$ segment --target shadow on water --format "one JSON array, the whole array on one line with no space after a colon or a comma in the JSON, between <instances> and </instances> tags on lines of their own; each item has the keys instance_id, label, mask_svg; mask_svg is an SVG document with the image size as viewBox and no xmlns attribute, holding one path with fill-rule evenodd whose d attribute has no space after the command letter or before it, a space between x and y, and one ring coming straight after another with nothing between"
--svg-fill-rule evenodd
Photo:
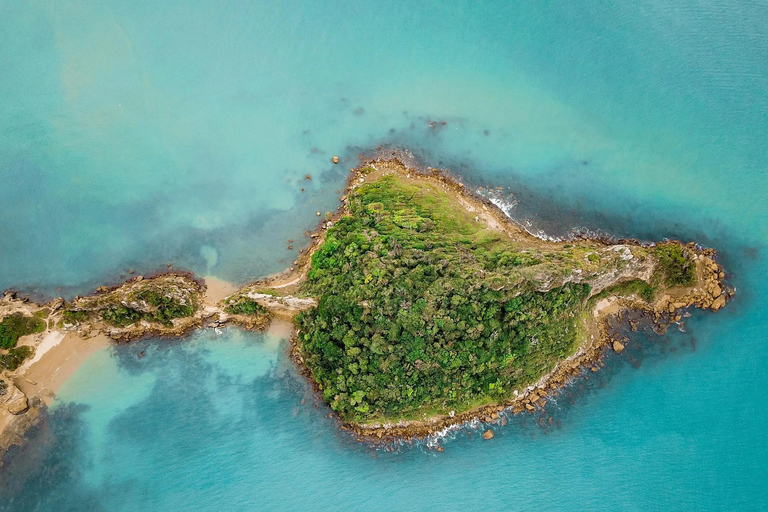
<instances>
[{"instance_id":1,"label":"shadow on water","mask_svg":"<svg viewBox=\"0 0 768 512\"><path fill-rule=\"evenodd\" d=\"M660 335L653 331L652 324L648 318L638 314L624 316L620 322L613 323L612 330L617 334L624 337L625 348L619 355L606 346L601 361L590 368L585 368L564 387L545 397L546 401L543 407L537 407L536 411L515 414L510 410L502 411L498 420L490 423L478 421L467 423L425 440L400 443L394 447L379 447L374 449L379 452L391 452L398 453L414 448L434 455L439 445L447 451L474 442L485 442L481 435L487 430L492 430L495 438L522 441L540 438L569 430L573 417L577 415L614 382L643 367L654 367L674 358L685 358L696 352L698 342L696 336L682 326L672 325L667 333Z\"/></svg>"},{"instance_id":2,"label":"shadow on water","mask_svg":"<svg viewBox=\"0 0 768 512\"><path fill-rule=\"evenodd\" d=\"M84 470L92 463L83 450L82 441L87 433L82 415L87 406L75 404L64 404L52 410L44 408L38 423L26 432L24 445L12 447L4 456L0 479L0 510L19 512L39 510L54 510L61 511L90 510L96 512L103 510L99 504L98 495L76 484L82 477Z\"/></svg>"},{"instance_id":3,"label":"shadow on water","mask_svg":"<svg viewBox=\"0 0 768 512\"><path fill-rule=\"evenodd\" d=\"M211 346L189 348L187 341L150 339L116 347L112 353L121 371L136 378L149 373L158 377L148 396L108 420L106 448L99 466L140 459L157 466L198 468L201 460L214 467L248 445L250 436L270 436L277 445L289 444L305 451L333 450L391 461L424 453L434 455L435 439L376 448L365 445L339 429L339 422L288 360L283 343L277 361L265 374L251 378L217 367ZM719 259L730 273L730 282L738 287L736 299L719 315L742 316L756 299L744 277L753 271L764 249L740 238L712 219L693 219L684 211L660 216L642 205L625 202L620 211L608 213L581 194L570 195L544 184L550 180L540 178L538 186L508 170L481 173L466 160L437 158L428 147L419 148L404 139L396 146L382 146L381 151L407 146L421 164L448 168L472 187L492 189L500 186L515 204L510 216L552 236L567 236L575 228L584 228L612 235L654 240L666 237L690 240L718 249ZM129 479L118 484L102 483L100 488L90 488L82 475L94 465L87 455L87 428L83 418L87 405L62 404L45 413L41 422L27 433L27 443L6 453L0 479L0 510L101 510L100 497L117 494L131 495ZM449 451L474 442L484 442L480 435L488 427L501 439L531 440L556 434L567 427L573 415L621 375L645 366L659 365L671 358L684 358L695 351L698 343L693 332L680 332L673 327L662 337L647 329L633 333L626 324L618 327L629 339L623 354L606 353L600 372L585 371L535 414L503 414L505 425L467 424L436 441ZM181 262L200 244L200 237L212 245L221 243L232 233L191 231L178 234L175 244ZM316 178L324 185L340 186L351 165L330 166ZM276 212L266 212L235 228L236 234L263 230ZM350 146L344 155L345 164L372 151ZM254 344L263 342L263 336L248 334ZM552 170L552 183L558 180L560 171ZM303 199L305 211L316 206ZM191 259L189 267L201 264ZM585 188L595 185L587 180Z\"/></svg>"}]
</instances>

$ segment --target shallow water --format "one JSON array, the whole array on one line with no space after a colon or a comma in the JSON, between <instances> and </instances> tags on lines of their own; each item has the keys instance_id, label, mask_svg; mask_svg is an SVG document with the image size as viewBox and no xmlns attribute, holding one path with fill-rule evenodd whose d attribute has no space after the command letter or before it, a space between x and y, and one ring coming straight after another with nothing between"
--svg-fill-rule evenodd
<instances>
[{"instance_id":1,"label":"shallow water","mask_svg":"<svg viewBox=\"0 0 768 512\"><path fill-rule=\"evenodd\" d=\"M348 169L379 144L411 149L426 165L450 167L473 186L504 187L501 194L516 202L511 215L555 236L583 227L621 236L692 239L718 249L739 295L718 315L698 314L664 341L636 341L603 372L580 383L552 406L553 424L541 428L533 418L515 418L488 443L462 430L438 454L421 445L375 454L339 432L293 371L278 340L230 329L220 338L204 331L183 342L146 342L97 354L69 381L34 442L15 454L0 476L0 510L79 510L428 509L451 510L479 506L516 509L757 510L768 508L768 445L763 432L768 416L762 376L768 311L760 297L767 292L768 116L768 5L762 2L583 2L573 6L547 2L440 2L369 4L355 2L294 2L134 2L0 2L0 192L0 289L13 286L47 296L81 294L104 282L116 282L131 267L144 274L169 264L240 283L284 268L298 253L284 249L287 239L299 240L317 219L314 212L334 209Z\"/></svg>"}]
</instances>

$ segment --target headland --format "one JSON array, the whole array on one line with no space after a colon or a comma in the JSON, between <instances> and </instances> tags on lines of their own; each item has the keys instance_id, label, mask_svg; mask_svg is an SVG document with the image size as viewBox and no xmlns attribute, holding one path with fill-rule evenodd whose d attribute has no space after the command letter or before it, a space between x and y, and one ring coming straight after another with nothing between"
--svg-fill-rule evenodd
<instances>
[{"instance_id":1,"label":"headland","mask_svg":"<svg viewBox=\"0 0 768 512\"><path fill-rule=\"evenodd\" d=\"M718 311L734 293L724 283L725 273L714 250L679 241L647 242L579 236L560 241L542 240L525 230L484 197L472 191L448 171L411 168L395 158L373 160L351 171L338 211L322 214L317 230L307 234L308 246L285 272L238 288L211 279L208 284L188 273L170 271L150 276L135 276L118 286L98 288L93 295L38 304L7 291L0 302L0 454L21 438L64 379L95 349L148 336L182 336L194 329L235 324L247 329L264 330L273 319L289 320L294 327L290 356L347 428L361 439L385 442L397 438L426 436L468 420L503 421L498 413L508 407L516 413L534 412L580 371L598 371L606 351L622 352L625 340L609 328L609 320L630 311L642 314L661 333L690 307Z\"/></svg>"}]
</instances>

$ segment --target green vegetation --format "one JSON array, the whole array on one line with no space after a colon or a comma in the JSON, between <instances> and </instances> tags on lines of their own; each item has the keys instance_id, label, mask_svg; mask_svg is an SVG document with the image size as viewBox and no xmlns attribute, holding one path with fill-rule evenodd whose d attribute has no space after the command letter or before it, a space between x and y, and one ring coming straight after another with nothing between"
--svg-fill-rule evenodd
<instances>
[{"instance_id":1,"label":"green vegetation","mask_svg":"<svg viewBox=\"0 0 768 512\"><path fill-rule=\"evenodd\" d=\"M125 327L139 321L144 317L144 313L124 306L112 306L101 311L101 318L107 323L119 327Z\"/></svg>"},{"instance_id":2,"label":"green vegetation","mask_svg":"<svg viewBox=\"0 0 768 512\"><path fill-rule=\"evenodd\" d=\"M64 323L69 324L75 325L81 323L85 321L90 317L90 313L88 311L67 309L63 314Z\"/></svg>"},{"instance_id":3,"label":"green vegetation","mask_svg":"<svg viewBox=\"0 0 768 512\"><path fill-rule=\"evenodd\" d=\"M298 315L299 345L304 359L323 392L324 398L347 420L415 418L421 413L462 410L509 397L512 390L533 382L576 348L579 318L591 289L585 284L556 285L544 293L537 290L542 282L569 273L571 269L589 261L582 250L535 247L535 242L516 242L484 227L442 190L427 184L418 185L394 176L386 176L349 193L350 213L329 229L325 241L314 254L303 292L319 298L318 307Z\"/></svg>"},{"instance_id":4,"label":"green vegetation","mask_svg":"<svg viewBox=\"0 0 768 512\"><path fill-rule=\"evenodd\" d=\"M52 311L48 308L44 308L34 313L34 316L39 318L42 319L47 319L51 312Z\"/></svg>"},{"instance_id":5,"label":"green vegetation","mask_svg":"<svg viewBox=\"0 0 768 512\"><path fill-rule=\"evenodd\" d=\"M16 369L29 357L34 353L33 349L28 346L19 346L21 347L10 348L7 354L0 354L0 367L12 371Z\"/></svg>"},{"instance_id":6,"label":"green vegetation","mask_svg":"<svg viewBox=\"0 0 768 512\"><path fill-rule=\"evenodd\" d=\"M640 279L635 279L623 282L622 282L615 285L604 290L600 293L594 296L592 299L599 299L614 295L625 296L636 294L647 302L653 301L657 292L657 287Z\"/></svg>"},{"instance_id":7,"label":"green vegetation","mask_svg":"<svg viewBox=\"0 0 768 512\"><path fill-rule=\"evenodd\" d=\"M29 334L43 332L46 326L45 322L39 318L32 316L27 316L21 313L15 313L4 318L0 324L0 348L7 349L14 348L19 338Z\"/></svg>"},{"instance_id":8,"label":"green vegetation","mask_svg":"<svg viewBox=\"0 0 768 512\"><path fill-rule=\"evenodd\" d=\"M63 317L64 322L70 324L78 324L86 321L94 315L98 315L108 324L119 327L126 327L142 320L160 323L166 326L171 326L174 318L188 317L194 314L195 309L194 305L184 303L178 299L149 288L145 288L129 294L125 302L130 303L140 301L152 307L150 311L141 310L123 305L120 299L112 299L106 303L102 303L91 309L69 309L64 312Z\"/></svg>"},{"instance_id":9,"label":"green vegetation","mask_svg":"<svg viewBox=\"0 0 768 512\"><path fill-rule=\"evenodd\" d=\"M194 314L194 307L188 304L184 304L172 297L167 296L152 290L145 289L136 293L136 298L158 308L151 314L144 313L145 318L149 316L148 320L158 322L166 325L170 325L172 319L177 318L188 317Z\"/></svg>"},{"instance_id":10,"label":"green vegetation","mask_svg":"<svg viewBox=\"0 0 768 512\"><path fill-rule=\"evenodd\" d=\"M653 249L653 253L659 261L659 270L663 278L664 283L668 286L689 286L693 284L695 277L695 266L692 261L688 250L684 247L676 243L658 245Z\"/></svg>"},{"instance_id":11,"label":"green vegetation","mask_svg":"<svg viewBox=\"0 0 768 512\"><path fill-rule=\"evenodd\" d=\"M267 314L267 309L253 300L247 297L241 297L237 300L229 304L225 309L226 313L250 316L254 315Z\"/></svg>"},{"instance_id":12,"label":"green vegetation","mask_svg":"<svg viewBox=\"0 0 768 512\"><path fill-rule=\"evenodd\" d=\"M101 318L109 324L119 327L125 327L141 320L160 323L166 326L171 326L174 318L190 317L194 312L194 306L185 304L176 299L150 289L144 289L134 293L131 299L145 302L156 309L148 312L135 309L119 304L109 306L101 310Z\"/></svg>"}]
</instances>

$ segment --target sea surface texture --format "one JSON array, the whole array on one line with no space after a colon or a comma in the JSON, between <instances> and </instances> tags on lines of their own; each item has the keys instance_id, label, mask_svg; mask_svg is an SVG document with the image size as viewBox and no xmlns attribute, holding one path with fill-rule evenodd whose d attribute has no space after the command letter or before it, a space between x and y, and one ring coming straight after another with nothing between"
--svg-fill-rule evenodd
<instances>
[{"instance_id":1,"label":"sea surface texture","mask_svg":"<svg viewBox=\"0 0 768 512\"><path fill-rule=\"evenodd\" d=\"M101 284L118 282L130 267L143 275L172 265L238 283L281 270L291 263L320 212L335 209L349 169L378 146L409 149L424 165L449 167L473 187L491 189L513 217L554 237L582 228L647 239L678 238L716 248L738 295L718 314L697 313L662 338L637 332L622 355L609 357L604 370L578 381L540 414L514 417L487 442L470 426L448 434L440 454L422 442L373 451L341 431L285 355L286 340L278 334L200 331L183 340L149 340L99 351L65 384L42 426L29 433L30 442L9 454L0 477L0 511L498 510L768 510L768 393L766 387L768 288L768 5L764 0L408 1L35 1L0 1L0 289L13 287L44 297L88 293Z\"/></svg>"}]
</instances>

